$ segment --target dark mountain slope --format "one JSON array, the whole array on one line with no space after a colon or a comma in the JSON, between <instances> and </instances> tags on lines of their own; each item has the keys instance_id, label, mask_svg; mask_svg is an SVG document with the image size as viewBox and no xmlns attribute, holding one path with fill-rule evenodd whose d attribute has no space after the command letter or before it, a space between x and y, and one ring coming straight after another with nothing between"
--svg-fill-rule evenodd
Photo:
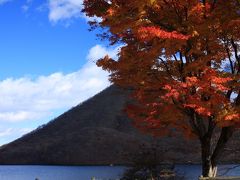
<instances>
[{"instance_id":1,"label":"dark mountain slope","mask_svg":"<svg viewBox=\"0 0 240 180\"><path fill-rule=\"evenodd\" d=\"M111 86L97 95L70 110L49 123L43 126L15 141L1 147L0 150L0 164L70 164L74 165L107 164L125 164L130 162L132 156L140 151L139 147L144 143L146 148L153 142L158 144L158 159L163 162L175 162L179 163L192 162L200 162L198 141L184 141L181 137L171 138L162 138L154 142L152 137L141 134L132 126L131 122L123 112L122 110L128 100L127 95L129 92L116 87L117 86ZM228 154L225 159L229 161L240 160L233 153ZM234 140L232 144L237 143Z\"/></svg>"}]
</instances>

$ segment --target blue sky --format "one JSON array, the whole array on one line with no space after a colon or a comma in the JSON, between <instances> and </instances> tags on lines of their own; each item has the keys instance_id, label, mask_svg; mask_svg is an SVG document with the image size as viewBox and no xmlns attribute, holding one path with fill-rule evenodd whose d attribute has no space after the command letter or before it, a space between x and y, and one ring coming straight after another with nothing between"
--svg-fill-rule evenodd
<instances>
[{"instance_id":1,"label":"blue sky","mask_svg":"<svg viewBox=\"0 0 240 180\"><path fill-rule=\"evenodd\" d=\"M107 42L103 42L97 39L95 33L88 31L87 19L81 12L82 5L82 0L45 0L41 1L35 0L0 0L0 58L1 62L0 71L0 145L13 140L43 124L62 113L68 109L87 99L108 86L107 73L103 71L95 65L95 61L107 54L115 58L118 48L111 48L106 46Z\"/></svg>"},{"instance_id":2,"label":"blue sky","mask_svg":"<svg viewBox=\"0 0 240 180\"><path fill-rule=\"evenodd\" d=\"M88 52L89 48L100 42L96 40L94 32L88 32L88 26L85 19L81 18L68 19L63 22L60 18L58 22L51 22L49 19L49 10L46 6L43 1L33 1L28 10L29 11L25 11L21 8L27 3L19 0L11 0L13 1L0 5L0 22L1 26L0 41L0 47L1 51L0 56L4 64L0 68L0 78L2 79L11 76L16 77L27 74L36 75L48 74L55 71L62 71L67 73L76 70L84 64L85 57ZM44 6L42 10L39 10L40 6ZM37 2L43 2L38 5Z\"/></svg>"}]
</instances>

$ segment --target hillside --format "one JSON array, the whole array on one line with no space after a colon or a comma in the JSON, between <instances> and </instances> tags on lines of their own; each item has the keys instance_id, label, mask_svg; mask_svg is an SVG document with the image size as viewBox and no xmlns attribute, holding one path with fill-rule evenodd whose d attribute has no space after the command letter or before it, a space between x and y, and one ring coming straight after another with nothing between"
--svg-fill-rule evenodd
<instances>
[{"instance_id":1,"label":"hillside","mask_svg":"<svg viewBox=\"0 0 240 180\"><path fill-rule=\"evenodd\" d=\"M157 158L162 162L173 162L177 163L196 162L200 161L198 140L186 141L179 137L167 137L156 140L149 136L144 135L140 133L132 126L131 122L127 117L122 110L128 100L127 95L130 93L115 86L110 86L105 90L86 101L73 108L60 116L30 133L6 145L0 147L0 164L69 164L74 165L119 164L127 164L131 162L131 155L139 153L141 145L150 146L151 143L158 143ZM232 153L232 147L236 147L240 145L236 139L230 143L230 148L231 153L227 152L224 159L229 162L240 161L240 156L236 153Z\"/></svg>"}]
</instances>

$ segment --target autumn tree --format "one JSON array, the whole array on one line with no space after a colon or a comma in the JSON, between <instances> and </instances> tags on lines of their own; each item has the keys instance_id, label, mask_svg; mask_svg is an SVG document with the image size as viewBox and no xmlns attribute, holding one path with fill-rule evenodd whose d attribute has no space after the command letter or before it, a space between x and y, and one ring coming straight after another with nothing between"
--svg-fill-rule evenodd
<instances>
[{"instance_id":1,"label":"autumn tree","mask_svg":"<svg viewBox=\"0 0 240 180\"><path fill-rule=\"evenodd\" d=\"M216 164L224 147L231 136L240 126L240 28L240 0L235 0L84 0L84 12L91 17L100 17L101 21L94 21L90 22L91 27L101 27L103 31L101 37L109 39L112 45L119 43L123 45L119 53L119 59L115 61L107 56L96 63L104 69L111 72L110 81L123 87L130 87L134 89L134 96L136 103L128 107L129 116L133 119L137 127L144 131L159 136L180 131L187 137L196 137L200 140L202 157L202 175L206 177L216 176ZM220 132L217 143L213 143L212 138L219 130Z\"/></svg>"}]
</instances>

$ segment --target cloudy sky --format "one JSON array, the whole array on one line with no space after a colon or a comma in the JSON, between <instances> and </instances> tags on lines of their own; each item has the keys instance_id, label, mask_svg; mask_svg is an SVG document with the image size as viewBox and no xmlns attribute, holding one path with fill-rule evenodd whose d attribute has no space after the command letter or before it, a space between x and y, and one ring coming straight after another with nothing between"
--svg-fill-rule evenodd
<instances>
[{"instance_id":1,"label":"cloudy sky","mask_svg":"<svg viewBox=\"0 0 240 180\"><path fill-rule=\"evenodd\" d=\"M112 48L107 46L107 42L103 42L97 39L95 33L88 31L87 19L81 12L82 4L82 0L0 0L0 71L0 145L7 143L15 139L45 123L72 107L87 99L108 86L107 73L96 67L94 62L99 58L107 54L113 57L116 56L118 48Z\"/></svg>"}]
</instances>

